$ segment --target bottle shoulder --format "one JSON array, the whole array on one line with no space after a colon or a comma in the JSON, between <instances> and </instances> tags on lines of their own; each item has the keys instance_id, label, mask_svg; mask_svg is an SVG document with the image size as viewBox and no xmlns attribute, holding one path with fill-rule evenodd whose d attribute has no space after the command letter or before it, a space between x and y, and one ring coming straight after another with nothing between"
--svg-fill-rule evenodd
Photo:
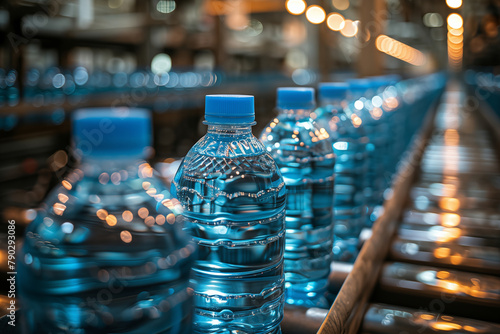
<instances>
[{"instance_id":1,"label":"bottle shoulder","mask_svg":"<svg viewBox=\"0 0 500 334\"><path fill-rule=\"evenodd\" d=\"M260 141L253 135L242 137L236 137L231 140L221 140L218 137L207 134L198 141L190 150L186 155L178 170L188 175L202 178L211 177L210 175L219 175L246 174L250 173L258 177L259 173L270 174L279 173L278 169L273 159Z\"/></svg>"},{"instance_id":2,"label":"bottle shoulder","mask_svg":"<svg viewBox=\"0 0 500 334\"><path fill-rule=\"evenodd\" d=\"M186 216L190 219L211 219L215 216L220 218L238 221L242 219L246 220L261 219L275 215L284 208L286 190L284 181L277 164L260 142L254 147L248 147L250 143L245 141L215 142L210 138L202 138L188 153L181 164L172 183L171 190L174 196L180 200L184 207ZM255 137L251 141L258 141Z\"/></svg>"},{"instance_id":3,"label":"bottle shoulder","mask_svg":"<svg viewBox=\"0 0 500 334\"><path fill-rule=\"evenodd\" d=\"M268 124L261 133L260 139L265 147L276 160L278 156L293 156L308 159L325 158L333 154L331 137L327 130L318 123L309 118L300 118L296 119L289 117L278 117Z\"/></svg>"},{"instance_id":4,"label":"bottle shoulder","mask_svg":"<svg viewBox=\"0 0 500 334\"><path fill-rule=\"evenodd\" d=\"M114 245L118 247L145 249L155 242L162 244L168 239L174 247L188 244L187 236L181 231L182 207L178 201L171 197L170 192L163 185L162 181L153 174L152 167L139 170L139 175L130 175L125 179L109 178L107 173L92 177L77 173L71 173L52 190L37 211L37 215L27 229L27 240L33 240L32 246L36 248L36 241L45 241L47 245L52 245L62 252L67 247L76 247L92 249L105 249Z\"/></svg>"},{"instance_id":5,"label":"bottle shoulder","mask_svg":"<svg viewBox=\"0 0 500 334\"><path fill-rule=\"evenodd\" d=\"M214 134L208 133L200 139L190 150L186 156L187 157L195 154L207 156L223 158L231 158L249 156L255 156L267 153L261 142L252 134L248 134L243 136L221 136Z\"/></svg>"}]
</instances>

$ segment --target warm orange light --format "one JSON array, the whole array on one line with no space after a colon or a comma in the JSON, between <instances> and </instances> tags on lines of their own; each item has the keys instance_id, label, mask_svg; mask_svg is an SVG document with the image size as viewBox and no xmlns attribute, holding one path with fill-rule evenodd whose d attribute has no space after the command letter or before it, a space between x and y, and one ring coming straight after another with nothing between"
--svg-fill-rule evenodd
<instances>
[{"instance_id":1,"label":"warm orange light","mask_svg":"<svg viewBox=\"0 0 500 334\"><path fill-rule=\"evenodd\" d=\"M422 52L403 43L396 40L385 35L379 35L375 41L376 47L379 51L383 52L391 56L416 66L424 65L426 59Z\"/></svg>"},{"instance_id":2,"label":"warm orange light","mask_svg":"<svg viewBox=\"0 0 500 334\"><path fill-rule=\"evenodd\" d=\"M66 195L62 193L59 193L58 196L59 201L62 203L66 203L68 201L69 197Z\"/></svg>"},{"instance_id":3,"label":"warm orange light","mask_svg":"<svg viewBox=\"0 0 500 334\"><path fill-rule=\"evenodd\" d=\"M325 19L326 18L326 14L323 8L317 5L312 5L307 8L306 13L306 17L309 22L314 24L318 24L322 23Z\"/></svg>"},{"instance_id":4,"label":"warm orange light","mask_svg":"<svg viewBox=\"0 0 500 334\"><path fill-rule=\"evenodd\" d=\"M482 329L478 329L478 328L471 326L467 325L463 327L463 329L469 332L476 333L481 333L482 331Z\"/></svg>"},{"instance_id":5,"label":"warm orange light","mask_svg":"<svg viewBox=\"0 0 500 334\"><path fill-rule=\"evenodd\" d=\"M344 25L344 26L340 31L343 36L348 37L353 37L357 34L358 30L358 27L356 23L351 20L345 20Z\"/></svg>"},{"instance_id":6,"label":"warm orange light","mask_svg":"<svg viewBox=\"0 0 500 334\"><path fill-rule=\"evenodd\" d=\"M122 213L122 218L127 222L131 222L133 219L133 213L131 211L127 210Z\"/></svg>"},{"instance_id":7,"label":"warm orange light","mask_svg":"<svg viewBox=\"0 0 500 334\"><path fill-rule=\"evenodd\" d=\"M128 231L125 230L121 232L120 235L121 240L126 243L130 243L132 240L132 234Z\"/></svg>"},{"instance_id":8,"label":"warm orange light","mask_svg":"<svg viewBox=\"0 0 500 334\"><path fill-rule=\"evenodd\" d=\"M461 229L459 228L447 228L447 231L451 239L456 239L460 237L461 233Z\"/></svg>"},{"instance_id":9,"label":"warm orange light","mask_svg":"<svg viewBox=\"0 0 500 334\"><path fill-rule=\"evenodd\" d=\"M71 183L66 180L63 180L61 184L64 185L62 186L68 190L71 190L72 188L72 187Z\"/></svg>"},{"instance_id":10,"label":"warm orange light","mask_svg":"<svg viewBox=\"0 0 500 334\"><path fill-rule=\"evenodd\" d=\"M450 249L445 247L439 247L434 250L434 256L437 258L444 258L448 257L450 253Z\"/></svg>"},{"instance_id":11,"label":"warm orange light","mask_svg":"<svg viewBox=\"0 0 500 334\"><path fill-rule=\"evenodd\" d=\"M327 19L327 25L331 30L335 31L339 31L343 29L345 25L345 20L343 16L341 14L337 13L330 13Z\"/></svg>"},{"instance_id":12,"label":"warm orange light","mask_svg":"<svg viewBox=\"0 0 500 334\"><path fill-rule=\"evenodd\" d=\"M461 218L458 214L452 213L443 213L441 216L441 225L445 226L446 227L453 227L457 226L460 222Z\"/></svg>"},{"instance_id":13,"label":"warm orange light","mask_svg":"<svg viewBox=\"0 0 500 334\"><path fill-rule=\"evenodd\" d=\"M445 131L444 138L445 145L448 145L453 146L458 145L459 141L459 135L456 129L448 129Z\"/></svg>"},{"instance_id":14,"label":"warm orange light","mask_svg":"<svg viewBox=\"0 0 500 334\"><path fill-rule=\"evenodd\" d=\"M151 227L153 226L155 222L155 218L151 216L149 216L144 219L145 223L147 226Z\"/></svg>"},{"instance_id":15,"label":"warm orange light","mask_svg":"<svg viewBox=\"0 0 500 334\"><path fill-rule=\"evenodd\" d=\"M149 210L147 208L143 207L138 210L138 214L140 218L145 219L149 214Z\"/></svg>"},{"instance_id":16,"label":"warm orange light","mask_svg":"<svg viewBox=\"0 0 500 334\"><path fill-rule=\"evenodd\" d=\"M426 320L431 320L435 319L435 316L430 314L424 314L420 315L420 318Z\"/></svg>"},{"instance_id":17,"label":"warm orange light","mask_svg":"<svg viewBox=\"0 0 500 334\"><path fill-rule=\"evenodd\" d=\"M108 215L108 212L107 211L103 209L98 209L100 210L97 210L96 214L99 219L104 220L105 220Z\"/></svg>"},{"instance_id":18,"label":"warm orange light","mask_svg":"<svg viewBox=\"0 0 500 334\"><path fill-rule=\"evenodd\" d=\"M463 43L463 35L458 35L458 36L448 33L448 41L453 44L459 44Z\"/></svg>"},{"instance_id":19,"label":"warm orange light","mask_svg":"<svg viewBox=\"0 0 500 334\"><path fill-rule=\"evenodd\" d=\"M352 124L357 128L358 127L362 124L362 119L358 116L354 114L351 117Z\"/></svg>"},{"instance_id":20,"label":"warm orange light","mask_svg":"<svg viewBox=\"0 0 500 334\"><path fill-rule=\"evenodd\" d=\"M445 279L449 277L450 275L451 274L447 271L440 271L436 273L436 277L440 279Z\"/></svg>"},{"instance_id":21,"label":"warm orange light","mask_svg":"<svg viewBox=\"0 0 500 334\"><path fill-rule=\"evenodd\" d=\"M452 211L457 211L460 207L460 201L456 198L443 197L440 201L439 204L440 207L445 210Z\"/></svg>"},{"instance_id":22,"label":"warm orange light","mask_svg":"<svg viewBox=\"0 0 500 334\"><path fill-rule=\"evenodd\" d=\"M175 223L176 218L174 214L172 213L171 213L167 215L166 218L167 222L172 225L173 224Z\"/></svg>"},{"instance_id":23,"label":"warm orange light","mask_svg":"<svg viewBox=\"0 0 500 334\"><path fill-rule=\"evenodd\" d=\"M462 55L461 53L457 54L452 54L452 52L449 56L449 60L452 61L461 61L462 59Z\"/></svg>"},{"instance_id":24,"label":"warm orange light","mask_svg":"<svg viewBox=\"0 0 500 334\"><path fill-rule=\"evenodd\" d=\"M435 322L437 323L432 323L431 326L432 327L437 330L446 331L450 331L462 329L462 326L458 324L449 322Z\"/></svg>"},{"instance_id":25,"label":"warm orange light","mask_svg":"<svg viewBox=\"0 0 500 334\"><path fill-rule=\"evenodd\" d=\"M388 110L392 110L398 107L399 103L397 99L394 97L388 97L388 98L384 100L384 107Z\"/></svg>"},{"instance_id":26,"label":"warm orange light","mask_svg":"<svg viewBox=\"0 0 500 334\"><path fill-rule=\"evenodd\" d=\"M56 203L54 204L53 205L53 210L56 215L62 216L66 208L66 206L64 204L60 203Z\"/></svg>"},{"instance_id":27,"label":"warm orange light","mask_svg":"<svg viewBox=\"0 0 500 334\"><path fill-rule=\"evenodd\" d=\"M374 108L370 111L370 112L373 118L377 120L382 116L383 112L381 108L376 107Z\"/></svg>"},{"instance_id":28,"label":"warm orange light","mask_svg":"<svg viewBox=\"0 0 500 334\"><path fill-rule=\"evenodd\" d=\"M454 197L457 191L457 189L456 185L452 184L444 184L443 182L443 196L452 197Z\"/></svg>"},{"instance_id":29,"label":"warm orange light","mask_svg":"<svg viewBox=\"0 0 500 334\"><path fill-rule=\"evenodd\" d=\"M452 28L449 26L448 25L448 30L449 34L456 36L460 36L463 35L464 29L463 31L463 27L461 27L457 29Z\"/></svg>"},{"instance_id":30,"label":"warm orange light","mask_svg":"<svg viewBox=\"0 0 500 334\"><path fill-rule=\"evenodd\" d=\"M113 215L108 215L106 218L106 223L110 226L115 226L117 223L117 218Z\"/></svg>"},{"instance_id":31,"label":"warm orange light","mask_svg":"<svg viewBox=\"0 0 500 334\"><path fill-rule=\"evenodd\" d=\"M157 215L156 219L156 223L159 225L163 225L165 223L166 219L164 215L160 214L158 215Z\"/></svg>"},{"instance_id":32,"label":"warm orange light","mask_svg":"<svg viewBox=\"0 0 500 334\"><path fill-rule=\"evenodd\" d=\"M462 261L463 259L461 255L457 253L453 255L450 258L451 263L454 265L459 265Z\"/></svg>"},{"instance_id":33,"label":"warm orange light","mask_svg":"<svg viewBox=\"0 0 500 334\"><path fill-rule=\"evenodd\" d=\"M450 27L454 29L458 29L463 27L463 21L462 17L458 14L457 13L453 13L449 15L447 19L447 22Z\"/></svg>"},{"instance_id":34,"label":"warm orange light","mask_svg":"<svg viewBox=\"0 0 500 334\"><path fill-rule=\"evenodd\" d=\"M458 228L446 228L441 231L438 232L437 235L436 241L439 242L445 243L446 242L450 242L450 241L459 237L462 231Z\"/></svg>"},{"instance_id":35,"label":"warm orange light","mask_svg":"<svg viewBox=\"0 0 500 334\"><path fill-rule=\"evenodd\" d=\"M142 163L139 167L139 176L142 178L147 178L152 177L153 173L153 168L147 163Z\"/></svg>"},{"instance_id":36,"label":"warm orange light","mask_svg":"<svg viewBox=\"0 0 500 334\"><path fill-rule=\"evenodd\" d=\"M446 2L447 6L453 9L456 9L462 6L462 0L446 0Z\"/></svg>"},{"instance_id":37,"label":"warm orange light","mask_svg":"<svg viewBox=\"0 0 500 334\"><path fill-rule=\"evenodd\" d=\"M286 3L286 8L288 12L294 15L299 15L303 13L305 11L306 7L306 2L303 0L288 0Z\"/></svg>"},{"instance_id":38,"label":"warm orange light","mask_svg":"<svg viewBox=\"0 0 500 334\"><path fill-rule=\"evenodd\" d=\"M450 291L455 292L459 290L460 286L458 283L452 281L444 280L440 280L442 281L438 281L437 285L445 289Z\"/></svg>"},{"instance_id":39,"label":"warm orange light","mask_svg":"<svg viewBox=\"0 0 500 334\"><path fill-rule=\"evenodd\" d=\"M339 10L344 10L348 9L350 4L349 5L349 0L332 0L332 5Z\"/></svg>"},{"instance_id":40,"label":"warm orange light","mask_svg":"<svg viewBox=\"0 0 500 334\"><path fill-rule=\"evenodd\" d=\"M449 60L456 61L461 61L462 59L462 54L460 53L456 54L450 53L449 58Z\"/></svg>"},{"instance_id":41,"label":"warm orange light","mask_svg":"<svg viewBox=\"0 0 500 334\"><path fill-rule=\"evenodd\" d=\"M463 44L459 43L461 44L456 44L448 42L448 49L456 50L458 51L463 50Z\"/></svg>"},{"instance_id":42,"label":"warm orange light","mask_svg":"<svg viewBox=\"0 0 500 334\"><path fill-rule=\"evenodd\" d=\"M448 50L449 55L454 56L462 56L463 52L463 50L462 48L458 46L459 47L450 47L449 45Z\"/></svg>"}]
</instances>

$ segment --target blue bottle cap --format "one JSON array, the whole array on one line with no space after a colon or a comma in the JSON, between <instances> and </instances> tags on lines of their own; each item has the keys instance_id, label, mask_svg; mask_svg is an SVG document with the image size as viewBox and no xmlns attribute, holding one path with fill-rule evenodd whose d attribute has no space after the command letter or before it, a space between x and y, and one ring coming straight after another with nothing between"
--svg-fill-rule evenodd
<instances>
[{"instance_id":1,"label":"blue bottle cap","mask_svg":"<svg viewBox=\"0 0 500 334\"><path fill-rule=\"evenodd\" d=\"M120 108L92 108L76 110L72 115L73 138L77 153L85 157L100 159L145 158L152 143L152 138L151 113L145 109L118 107Z\"/></svg>"},{"instance_id":2,"label":"blue bottle cap","mask_svg":"<svg viewBox=\"0 0 500 334\"><path fill-rule=\"evenodd\" d=\"M323 83L319 83L318 85L319 99L345 99L346 95L349 85L343 82L325 82Z\"/></svg>"},{"instance_id":3,"label":"blue bottle cap","mask_svg":"<svg viewBox=\"0 0 500 334\"><path fill-rule=\"evenodd\" d=\"M314 88L308 87L281 87L277 89L277 107L281 109L313 109L315 106L315 92Z\"/></svg>"},{"instance_id":4,"label":"blue bottle cap","mask_svg":"<svg viewBox=\"0 0 500 334\"><path fill-rule=\"evenodd\" d=\"M205 99L205 121L222 124L238 124L251 123L255 120L254 97L250 95L207 95Z\"/></svg>"}]
</instances>

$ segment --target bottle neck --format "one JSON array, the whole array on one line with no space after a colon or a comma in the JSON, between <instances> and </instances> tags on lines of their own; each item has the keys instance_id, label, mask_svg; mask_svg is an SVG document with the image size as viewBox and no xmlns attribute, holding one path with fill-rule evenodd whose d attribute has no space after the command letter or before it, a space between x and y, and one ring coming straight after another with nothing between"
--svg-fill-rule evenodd
<instances>
[{"instance_id":1,"label":"bottle neck","mask_svg":"<svg viewBox=\"0 0 500 334\"><path fill-rule=\"evenodd\" d=\"M206 122L207 126L208 124L207 134L215 135L223 137L232 137L251 136L252 132L251 128L256 122L240 124L225 124Z\"/></svg>"}]
</instances>

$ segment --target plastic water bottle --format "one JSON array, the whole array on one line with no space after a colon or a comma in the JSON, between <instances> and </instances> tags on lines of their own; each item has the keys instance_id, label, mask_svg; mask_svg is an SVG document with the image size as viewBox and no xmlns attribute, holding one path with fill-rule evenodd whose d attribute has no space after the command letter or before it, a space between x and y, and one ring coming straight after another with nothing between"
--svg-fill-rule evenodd
<instances>
[{"instance_id":1,"label":"plastic water bottle","mask_svg":"<svg viewBox=\"0 0 500 334\"><path fill-rule=\"evenodd\" d=\"M73 139L77 154L82 157L79 165L70 171L49 195L37 213L35 220L29 225L18 264L22 318L25 333L171 333L189 333L192 320L192 292L188 286L190 269L194 260L196 247L182 230L182 207L163 186L148 163L144 161L151 143L151 115L144 109L121 109L76 110L73 119Z\"/></svg>"},{"instance_id":2,"label":"plastic water bottle","mask_svg":"<svg viewBox=\"0 0 500 334\"><path fill-rule=\"evenodd\" d=\"M283 317L284 289L283 259L285 239L284 221L285 215L286 187L276 164L260 141L252 135L251 128L254 123L254 97L244 95L207 95L206 99L205 116L208 132L188 152L174 178L172 191L183 205L187 231L192 235L199 248L199 259L193 267L192 278L195 298L194 333L280 333L280 323Z\"/></svg>"},{"instance_id":3,"label":"plastic water bottle","mask_svg":"<svg viewBox=\"0 0 500 334\"><path fill-rule=\"evenodd\" d=\"M371 100L374 95L373 84L367 79L357 79L349 81L348 104L346 108L349 113L354 113L360 118L358 122L360 123L369 139L367 146L367 160L368 168L365 174L365 185L364 194L367 207L366 220L367 225L373 224L373 213L375 208L380 202L382 198L382 192L384 181L384 163L381 151L384 139L383 134L377 133L377 126L378 120L373 117L370 112L371 106Z\"/></svg>"},{"instance_id":4,"label":"plastic water bottle","mask_svg":"<svg viewBox=\"0 0 500 334\"><path fill-rule=\"evenodd\" d=\"M334 211L335 219L334 234L335 238L333 250L335 261L352 262L356 259L358 252L359 235L365 223L365 198L363 193L365 180L365 174L367 170L367 155L366 146L369 141L365 133L359 118L356 114L349 114L344 109L347 103L346 98L348 87L347 83L319 83L319 107L315 111L317 124L328 131L333 145L333 149L336 156L335 173L335 189Z\"/></svg>"},{"instance_id":5,"label":"plastic water bottle","mask_svg":"<svg viewBox=\"0 0 500 334\"><path fill-rule=\"evenodd\" d=\"M277 106L280 114L261 133L261 140L276 161L284 178L287 190L285 268L286 286L286 303L306 306L327 307L330 306L325 297L328 276L332 259L333 233L333 198L335 157L327 130L316 125L310 117L315 105L313 88L277 88Z\"/></svg>"},{"instance_id":6,"label":"plastic water bottle","mask_svg":"<svg viewBox=\"0 0 500 334\"><path fill-rule=\"evenodd\" d=\"M385 82L385 88L379 93L377 99L382 99L382 108L384 112L384 117L383 121L387 126L388 131L384 130L388 139L388 147L386 171L391 174L391 182L395 169L396 165L400 158L403 149L404 143L403 139L405 130L403 126L405 122L402 107L402 102L397 89L396 85L401 78L396 75L389 75L382 77Z\"/></svg>"},{"instance_id":7,"label":"plastic water bottle","mask_svg":"<svg viewBox=\"0 0 500 334\"><path fill-rule=\"evenodd\" d=\"M365 102L365 107L370 117L370 122L367 122L371 128L371 142L375 145L374 159L372 160L376 175L374 184L372 201L373 209L369 218L365 224L370 227L376 221L383 211L384 195L386 190L391 183L392 175L390 167L391 165L391 149L393 137L391 137L391 128L389 123L389 119L393 114L386 112L389 108L384 108L384 101L382 95L389 83L389 79L382 77L370 77L371 90L371 94Z\"/></svg>"}]
</instances>

